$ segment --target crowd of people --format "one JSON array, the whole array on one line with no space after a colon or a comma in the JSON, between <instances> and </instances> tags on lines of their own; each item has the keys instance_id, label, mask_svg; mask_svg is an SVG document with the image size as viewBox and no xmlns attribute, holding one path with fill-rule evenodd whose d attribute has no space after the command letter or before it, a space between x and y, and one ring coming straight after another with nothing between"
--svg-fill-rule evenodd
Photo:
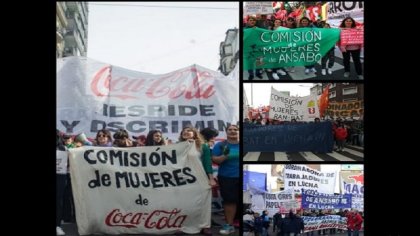
<instances>
[{"instance_id":1,"label":"crowd of people","mask_svg":"<svg viewBox=\"0 0 420 236\"><path fill-rule=\"evenodd\" d=\"M193 127L189 126L182 129L177 142L195 142L195 147L189 155L193 155L201 161L203 168L209 180L209 185L213 188L218 188L223 201L223 205L226 223L220 231L220 234L230 234L235 232L234 221L240 219L240 214L237 210L239 202L239 173L240 169L239 164L239 126L231 124L226 127L226 140L216 142L216 138L219 134L218 130L211 128L205 128L200 131ZM127 131L122 129L116 131L112 136L110 131L106 129L98 130L95 139L88 139L85 134L72 135L63 133L57 130L56 146L58 150L63 151L84 146L113 147L127 148L131 147L158 146L171 145L172 141L164 138L162 131L158 130L150 130L147 135L132 136L132 139ZM75 210L71 188L71 181L70 174L57 174L56 203L56 225L57 235L66 235L61 226L62 222L76 223ZM211 228L202 228L202 234L208 235L212 234ZM217 177L213 176L213 163L218 165Z\"/></svg>"},{"instance_id":2,"label":"crowd of people","mask_svg":"<svg viewBox=\"0 0 420 236\"><path fill-rule=\"evenodd\" d=\"M304 233L305 223L301 216L320 217L330 215L338 215L346 218L347 230L348 236L359 236L359 233L362 228L362 224L364 220L360 212L356 209L348 210L339 209L339 211L333 210L319 210L311 209L313 210L306 209L297 211L296 215L291 209L288 214L284 214L277 212L271 219L268 215L268 211L264 210L261 214L250 209L246 209L243 216L243 227L244 235L266 236L270 236L270 227L272 230L273 235L277 236L302 235L310 236L321 235L326 235L345 232L344 230L333 228L322 229L314 231L311 231Z\"/></svg>"},{"instance_id":3,"label":"crowd of people","mask_svg":"<svg viewBox=\"0 0 420 236\"><path fill-rule=\"evenodd\" d=\"M276 18L275 14L271 15L261 14L249 15L245 17L243 25L244 29L256 28L260 28L274 31L279 30L301 28L332 28L326 21L319 20L313 21L307 17L303 17L299 18L290 16L285 20ZM344 68L343 78L350 78L350 56L352 57L357 75L359 79L363 79L363 75L361 59L361 52L363 45L361 44L341 45L341 41L338 41L336 46L332 47L321 59L321 73L323 76L332 74L332 68L335 62L335 56L334 51L337 46L342 53ZM272 79L279 80L280 76L284 76L288 73L294 73L296 69L292 66L287 68L279 66L280 67L272 69L268 68L261 68L248 70L248 79L253 80L255 76L258 78L262 79L264 70L268 74L272 74L267 78ZM345 17L339 26L341 30L354 29L357 27L357 22L351 17ZM315 64L305 66L305 74L308 75L312 73L316 73Z\"/></svg>"},{"instance_id":4,"label":"crowd of people","mask_svg":"<svg viewBox=\"0 0 420 236\"><path fill-rule=\"evenodd\" d=\"M267 119L260 117L252 119L246 118L244 120L244 124L259 125L271 125L294 124L317 123L322 122L332 122L332 130L335 146L334 150L339 152L343 151L344 145L363 146L364 135L363 128L363 122L358 121L354 120L345 120L341 118L336 118L336 120L322 120L319 118L314 118L314 121L307 122L305 121L297 121L296 119L292 119L289 121L283 121L272 119Z\"/></svg>"}]
</instances>

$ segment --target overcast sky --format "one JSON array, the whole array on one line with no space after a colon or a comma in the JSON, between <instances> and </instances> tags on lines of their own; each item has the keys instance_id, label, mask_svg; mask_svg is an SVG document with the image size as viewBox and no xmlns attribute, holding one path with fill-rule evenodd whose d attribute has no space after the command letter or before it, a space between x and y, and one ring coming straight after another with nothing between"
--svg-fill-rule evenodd
<instances>
[{"instance_id":1,"label":"overcast sky","mask_svg":"<svg viewBox=\"0 0 420 236\"><path fill-rule=\"evenodd\" d=\"M228 29L239 28L239 2L106 2L89 2L88 34L88 46L87 57L129 69L156 74L163 74L189 66L193 64L197 64L216 71L219 66L219 45L225 38L225 34Z\"/></svg>"},{"instance_id":2,"label":"overcast sky","mask_svg":"<svg viewBox=\"0 0 420 236\"><path fill-rule=\"evenodd\" d=\"M260 105L269 105L270 99L271 87L273 86L276 90L281 91L290 91L290 96L306 96L310 95L310 89L315 84L311 83L271 83L273 84L268 83L245 83L243 84L248 101L249 105L253 104L254 107L258 107ZM253 96L251 101L251 84L253 88Z\"/></svg>"}]
</instances>

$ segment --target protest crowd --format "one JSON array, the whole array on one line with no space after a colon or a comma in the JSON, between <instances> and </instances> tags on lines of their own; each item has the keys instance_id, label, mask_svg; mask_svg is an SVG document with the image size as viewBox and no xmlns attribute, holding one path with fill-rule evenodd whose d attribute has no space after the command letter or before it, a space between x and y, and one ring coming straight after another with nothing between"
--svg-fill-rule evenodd
<instances>
[{"instance_id":1,"label":"protest crowd","mask_svg":"<svg viewBox=\"0 0 420 236\"><path fill-rule=\"evenodd\" d=\"M202 163L202 169L206 174L208 178L208 185L215 189L220 191L222 199L226 223L220 231L220 234L230 234L235 232L235 226L239 227L240 214L237 210L238 205L239 167L239 127L236 125L230 125L226 128L227 138L221 141L215 140L219 133L215 128L205 128L199 131L195 128L190 126L183 128L179 135L178 142L193 142L195 146L194 156ZM126 130L120 129L112 135L108 129L103 129L98 131L94 139L87 138L83 133L76 135L67 134L57 130L57 150L66 151L76 148L87 146L103 147L104 149L123 148L140 148L148 146L163 146L172 145L172 141L165 138L160 130L151 130L146 135L130 136ZM56 211L56 217L57 235L65 235L61 227L62 222L76 222L76 211L72 191L70 172L66 174L57 174ZM202 228L202 234L207 235L211 235L211 228ZM213 176L213 164L218 169L217 176Z\"/></svg>"},{"instance_id":2,"label":"protest crowd","mask_svg":"<svg viewBox=\"0 0 420 236\"><path fill-rule=\"evenodd\" d=\"M273 7L258 8L260 3L248 2L243 19L244 37L244 66L248 73L248 80L252 80L256 77L262 80L264 71L270 80L277 80L289 73L295 73L296 67L303 66L305 75L309 75L317 72L315 65L321 61L321 76L331 75L335 61L335 48L338 48L342 55L344 67L342 78L350 78L350 56L353 60L358 79L363 79L363 75L361 59L361 54L363 47L363 23L357 21L350 16L343 18L339 25L332 25L328 23L328 13L325 4L307 5L303 1L296 5L291 5L286 2L273 2Z\"/></svg>"}]
</instances>

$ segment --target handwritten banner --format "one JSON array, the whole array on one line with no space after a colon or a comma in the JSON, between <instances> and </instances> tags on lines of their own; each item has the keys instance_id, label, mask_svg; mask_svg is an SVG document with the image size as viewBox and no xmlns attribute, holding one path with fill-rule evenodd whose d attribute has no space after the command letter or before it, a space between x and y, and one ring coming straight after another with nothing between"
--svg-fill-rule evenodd
<instances>
[{"instance_id":1,"label":"handwritten banner","mask_svg":"<svg viewBox=\"0 0 420 236\"><path fill-rule=\"evenodd\" d=\"M341 217L338 215L329 215L327 216L314 217L306 216L302 216L302 218L304 222L304 232L307 232L319 230L323 229L334 228L345 230L347 230L347 218L345 217Z\"/></svg>"},{"instance_id":2,"label":"handwritten banner","mask_svg":"<svg viewBox=\"0 0 420 236\"><path fill-rule=\"evenodd\" d=\"M272 216L276 213L279 212L284 214L289 212L290 209L296 209L300 208L299 204L295 198L293 189L289 189L287 190L276 192L270 192L272 193L265 192L264 195L265 205L265 209L269 211L271 217Z\"/></svg>"},{"instance_id":3,"label":"handwritten banner","mask_svg":"<svg viewBox=\"0 0 420 236\"><path fill-rule=\"evenodd\" d=\"M352 196L349 194L339 195L318 193L312 190L303 190L302 193L302 208L307 209L336 209L351 208L352 204Z\"/></svg>"},{"instance_id":4,"label":"handwritten banner","mask_svg":"<svg viewBox=\"0 0 420 236\"><path fill-rule=\"evenodd\" d=\"M59 174L67 174L67 169L68 157L68 153L67 151L63 151L57 150L56 153L56 173Z\"/></svg>"},{"instance_id":5,"label":"handwritten banner","mask_svg":"<svg viewBox=\"0 0 420 236\"><path fill-rule=\"evenodd\" d=\"M358 194L352 194L352 207L353 209L357 209L358 211L362 211L363 213L364 209L364 195Z\"/></svg>"},{"instance_id":6,"label":"handwritten banner","mask_svg":"<svg viewBox=\"0 0 420 236\"><path fill-rule=\"evenodd\" d=\"M322 172L303 165L286 164L284 170L284 186L285 190L292 188L294 189L295 193L302 193L301 190L303 188L314 191L316 193L334 194L335 182L337 172Z\"/></svg>"},{"instance_id":7,"label":"handwritten banner","mask_svg":"<svg viewBox=\"0 0 420 236\"><path fill-rule=\"evenodd\" d=\"M283 214L289 213L290 210L296 212L297 209L300 209L300 205L299 201L295 198L293 189L283 191L275 192L269 192L261 191L257 193L251 190L252 198L251 196L252 206L252 210L256 212L261 212L266 210L270 213L268 215L272 217L275 213L279 212Z\"/></svg>"},{"instance_id":8,"label":"handwritten banner","mask_svg":"<svg viewBox=\"0 0 420 236\"><path fill-rule=\"evenodd\" d=\"M278 125L273 125L265 126L249 124L244 124L243 132L244 152L302 152L307 151L328 152L332 152L333 146L332 126L330 122L321 122L319 123L298 124L293 123Z\"/></svg>"},{"instance_id":9,"label":"handwritten banner","mask_svg":"<svg viewBox=\"0 0 420 236\"><path fill-rule=\"evenodd\" d=\"M340 35L340 43L342 46L358 44L364 44L364 28L359 28L361 29L342 29Z\"/></svg>"},{"instance_id":10,"label":"handwritten banner","mask_svg":"<svg viewBox=\"0 0 420 236\"><path fill-rule=\"evenodd\" d=\"M270 104L269 118L282 121L291 121L291 119L295 119L298 121L313 121L315 118L320 117L319 110L317 103L317 95L301 97L292 97L278 91L272 87L271 89Z\"/></svg>"},{"instance_id":11,"label":"handwritten banner","mask_svg":"<svg viewBox=\"0 0 420 236\"><path fill-rule=\"evenodd\" d=\"M265 68L276 68L290 66L304 66L313 65L319 62L324 55L332 48L339 39L340 29L307 28L287 29L283 29L272 31L259 28L244 29L244 45L243 49L244 65L245 70Z\"/></svg>"},{"instance_id":12,"label":"handwritten banner","mask_svg":"<svg viewBox=\"0 0 420 236\"><path fill-rule=\"evenodd\" d=\"M272 7L272 2L245 2L244 7L244 13L245 15L262 14L273 14L274 12L273 5Z\"/></svg>"},{"instance_id":13,"label":"handwritten banner","mask_svg":"<svg viewBox=\"0 0 420 236\"><path fill-rule=\"evenodd\" d=\"M97 234L166 234L181 233L194 234L199 232L203 228L210 227L211 205L211 191L208 180L201 163L192 152L195 144L186 142L165 146L133 148L114 148L86 147L76 148L69 151L70 167L78 230L80 235Z\"/></svg>"}]
</instances>

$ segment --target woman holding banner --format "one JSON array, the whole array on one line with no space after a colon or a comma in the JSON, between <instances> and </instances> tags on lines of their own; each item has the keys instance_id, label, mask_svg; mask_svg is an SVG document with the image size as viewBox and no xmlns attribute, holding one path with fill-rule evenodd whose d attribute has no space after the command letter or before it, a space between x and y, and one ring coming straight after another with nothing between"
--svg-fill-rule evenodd
<instances>
[{"instance_id":1,"label":"woman holding banner","mask_svg":"<svg viewBox=\"0 0 420 236\"><path fill-rule=\"evenodd\" d=\"M146 138L145 146L162 146L166 145L165 141L163 138L162 132L159 130L150 130Z\"/></svg>"},{"instance_id":2,"label":"woman holding banner","mask_svg":"<svg viewBox=\"0 0 420 236\"><path fill-rule=\"evenodd\" d=\"M357 75L358 75L358 79L363 79L362 71L362 67L361 63L360 56L362 45L363 44L353 44L341 45L341 41L340 44L340 50L342 51L343 55L344 71L345 69L344 77L347 78L350 76L350 55L352 57ZM346 17L342 22L339 27L343 30L347 30L354 29L356 28L356 23L354 19L350 17Z\"/></svg>"},{"instance_id":3,"label":"woman holding banner","mask_svg":"<svg viewBox=\"0 0 420 236\"><path fill-rule=\"evenodd\" d=\"M240 185L239 180L239 172L240 168L239 161L239 126L235 125L230 125L226 128L227 140L218 143L214 146L212 159L215 163L219 164L218 177L217 176L219 182L221 195L222 196L226 221L227 222L220 231L221 234L227 235L235 232L235 229L233 225L234 219L236 214L237 206L240 203L238 194Z\"/></svg>"},{"instance_id":4,"label":"woman holding banner","mask_svg":"<svg viewBox=\"0 0 420 236\"><path fill-rule=\"evenodd\" d=\"M186 141L194 141L196 148L192 150L189 155L193 155L200 160L203 166L205 172L209 179L209 184L212 188L216 186L216 182L213 176L213 171L211 161L211 154L209 146L205 143L203 141L202 137L196 129L192 127L184 127L180 133L179 142ZM210 228L204 228L202 231L203 234L208 235L212 235L212 232ZM210 211L212 209L207 209Z\"/></svg>"},{"instance_id":5,"label":"woman holding banner","mask_svg":"<svg viewBox=\"0 0 420 236\"><path fill-rule=\"evenodd\" d=\"M272 76L275 80L279 80L280 79L279 75L281 75L283 76L287 74L284 67L278 67L280 68L276 68L272 69ZM279 30L286 29L288 29L282 26L281 25L281 21L280 19L276 19L274 22L273 32L275 30Z\"/></svg>"},{"instance_id":6,"label":"woman holding banner","mask_svg":"<svg viewBox=\"0 0 420 236\"><path fill-rule=\"evenodd\" d=\"M256 17L252 16L250 16L248 17L247 26L243 28L245 29L252 28L257 28L256 24L257 20ZM261 69L256 69L256 76L261 79L263 78L263 70ZM254 69L249 69L251 70L248 70L249 77L248 78L249 80L253 80L254 78Z\"/></svg>"},{"instance_id":7,"label":"woman holding banner","mask_svg":"<svg viewBox=\"0 0 420 236\"><path fill-rule=\"evenodd\" d=\"M302 17L299 22L299 28L313 28L314 26L310 24L310 21L308 17ZM305 74L307 75L312 72L316 73L315 64L311 65L305 66Z\"/></svg>"},{"instance_id":8,"label":"woman holding banner","mask_svg":"<svg viewBox=\"0 0 420 236\"><path fill-rule=\"evenodd\" d=\"M112 147L112 141L113 143L112 137L110 131L106 129L103 129L98 131L96 137L94 141L94 145L96 146L107 147Z\"/></svg>"},{"instance_id":9,"label":"woman holding banner","mask_svg":"<svg viewBox=\"0 0 420 236\"><path fill-rule=\"evenodd\" d=\"M128 131L123 129L119 129L113 136L114 140L113 146L118 147L133 147L133 141L129 139Z\"/></svg>"},{"instance_id":10,"label":"woman holding banner","mask_svg":"<svg viewBox=\"0 0 420 236\"><path fill-rule=\"evenodd\" d=\"M296 19L292 17L288 17L286 23L285 27L290 29L294 29L297 28L295 20ZM288 73L294 73L295 71L294 66L290 66L292 67L286 68L286 71L290 72Z\"/></svg>"}]
</instances>

